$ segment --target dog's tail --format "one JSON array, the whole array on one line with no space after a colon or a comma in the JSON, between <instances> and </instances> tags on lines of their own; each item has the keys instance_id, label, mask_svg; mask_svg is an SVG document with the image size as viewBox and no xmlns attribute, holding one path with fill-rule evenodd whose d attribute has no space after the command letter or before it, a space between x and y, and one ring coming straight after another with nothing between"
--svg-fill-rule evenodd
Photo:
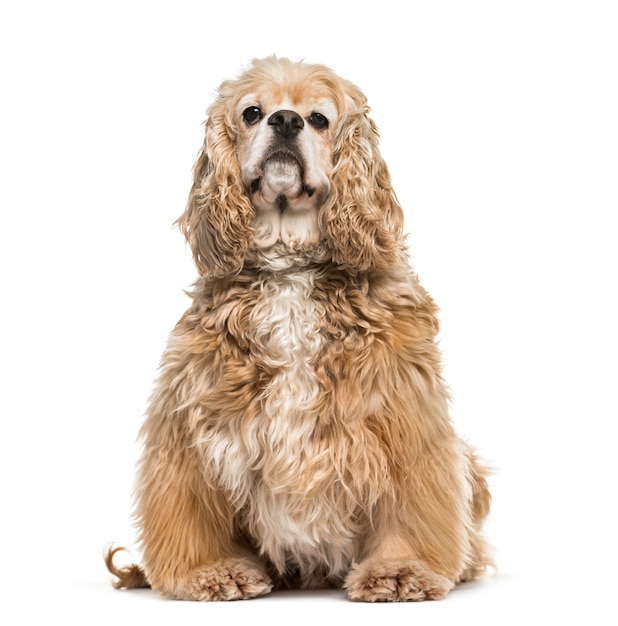
<instances>
[{"instance_id":1,"label":"dog's tail","mask_svg":"<svg viewBox=\"0 0 618 626\"><path fill-rule=\"evenodd\" d=\"M105 547L104 556L105 564L109 572L116 578L112 583L115 589L126 589L145 588L150 587L143 568L136 564L119 567L114 564L114 557L119 551L127 550L119 546L109 545Z\"/></svg>"}]
</instances>

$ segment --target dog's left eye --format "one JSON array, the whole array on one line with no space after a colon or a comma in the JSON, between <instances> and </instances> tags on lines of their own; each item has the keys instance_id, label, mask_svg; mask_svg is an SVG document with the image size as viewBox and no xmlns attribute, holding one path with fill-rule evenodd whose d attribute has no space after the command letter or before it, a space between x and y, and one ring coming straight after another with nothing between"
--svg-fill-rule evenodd
<instances>
[{"instance_id":1,"label":"dog's left eye","mask_svg":"<svg viewBox=\"0 0 618 626\"><path fill-rule=\"evenodd\" d=\"M255 106L251 106L244 110L242 115L245 122L249 125L255 124L261 120L264 116L263 112L259 107Z\"/></svg>"},{"instance_id":2,"label":"dog's left eye","mask_svg":"<svg viewBox=\"0 0 618 626\"><path fill-rule=\"evenodd\" d=\"M327 118L322 114L317 112L313 112L308 119L309 123L315 128L319 130L323 130L328 128L329 122Z\"/></svg>"}]
</instances>

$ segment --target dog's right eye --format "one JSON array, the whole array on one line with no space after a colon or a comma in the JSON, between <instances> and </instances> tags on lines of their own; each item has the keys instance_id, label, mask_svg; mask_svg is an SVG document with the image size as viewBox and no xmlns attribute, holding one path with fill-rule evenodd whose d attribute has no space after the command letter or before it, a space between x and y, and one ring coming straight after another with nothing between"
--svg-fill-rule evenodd
<instances>
[{"instance_id":1,"label":"dog's right eye","mask_svg":"<svg viewBox=\"0 0 618 626\"><path fill-rule=\"evenodd\" d=\"M249 125L255 124L261 120L264 116L263 112L259 107L255 106L251 106L244 110L242 115L245 122Z\"/></svg>"}]
</instances>

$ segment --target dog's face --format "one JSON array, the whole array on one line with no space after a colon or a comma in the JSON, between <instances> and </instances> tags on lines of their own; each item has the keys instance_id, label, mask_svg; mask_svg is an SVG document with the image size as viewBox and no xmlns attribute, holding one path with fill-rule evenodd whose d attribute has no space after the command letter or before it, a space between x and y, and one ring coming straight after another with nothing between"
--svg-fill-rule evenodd
<instances>
[{"instance_id":1,"label":"dog's face","mask_svg":"<svg viewBox=\"0 0 618 626\"><path fill-rule=\"evenodd\" d=\"M330 193L330 176L332 168L333 132L338 120L338 111L331 90L319 83L293 83L286 89L272 80L256 86L255 90L243 96L234 107L234 121L238 131L236 149L243 183L255 210L255 241L266 248L280 239L290 247L315 244L319 238L318 211Z\"/></svg>"},{"instance_id":2,"label":"dog's face","mask_svg":"<svg viewBox=\"0 0 618 626\"><path fill-rule=\"evenodd\" d=\"M191 247L198 270L203 276L222 277L239 272L249 256L299 263L325 259L356 271L390 267L397 261L402 250L400 237L403 215L391 187L389 174L378 148L378 131L369 116L366 98L354 84L339 77L326 66L300 63L271 57L256 61L237 79L223 82L209 111L204 144L194 167L194 180L186 210L179 220L180 227Z\"/></svg>"}]
</instances>

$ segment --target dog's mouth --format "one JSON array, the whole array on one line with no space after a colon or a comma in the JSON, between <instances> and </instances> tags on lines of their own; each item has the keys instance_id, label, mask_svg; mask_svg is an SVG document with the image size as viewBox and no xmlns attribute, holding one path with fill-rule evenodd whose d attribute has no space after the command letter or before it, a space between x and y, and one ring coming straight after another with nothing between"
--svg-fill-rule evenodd
<instances>
[{"instance_id":1,"label":"dog's mouth","mask_svg":"<svg viewBox=\"0 0 618 626\"><path fill-rule=\"evenodd\" d=\"M250 190L253 195L261 194L265 200L283 210L288 206L289 202L298 198L304 194L309 198L313 196L316 190L305 183L305 168L302 159L292 151L286 148L279 148L267 154L263 160L258 171L259 175L250 182Z\"/></svg>"}]
</instances>

